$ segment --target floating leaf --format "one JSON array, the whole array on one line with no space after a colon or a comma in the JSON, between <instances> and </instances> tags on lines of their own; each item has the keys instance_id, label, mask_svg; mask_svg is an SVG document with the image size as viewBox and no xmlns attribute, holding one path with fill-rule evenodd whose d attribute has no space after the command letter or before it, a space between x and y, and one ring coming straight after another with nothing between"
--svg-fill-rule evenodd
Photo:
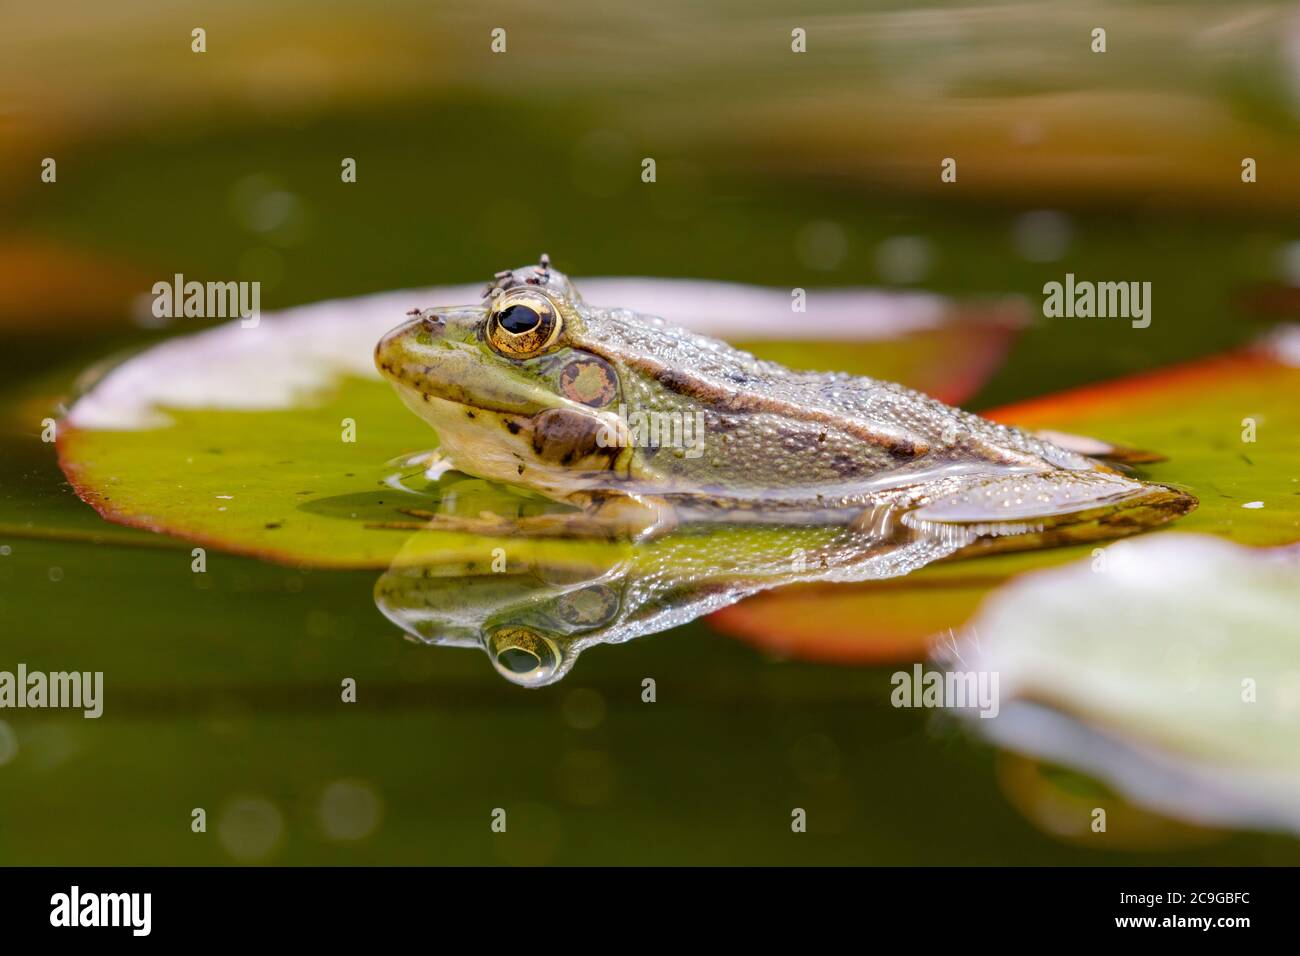
<instances>
[{"instance_id":1,"label":"floating leaf","mask_svg":"<svg viewBox=\"0 0 1300 956\"><path fill-rule=\"evenodd\" d=\"M478 300L481 286L392 293L293 309L246 327L239 321L162 343L115 367L77 401L60 430L60 463L81 497L111 521L171 534L202 544L289 563L336 567L388 567L410 534L374 526L406 519L401 509L440 507L470 516L487 509L507 516L557 507L541 499L479 481L471 497L455 478L427 480L413 455L435 447L435 433L404 408L371 365L374 343L411 308ZM962 310L933 295L852 290L811 291L805 313L793 313L789 292L692 281L613 279L582 282L588 301L615 303L714 335L741 334L751 348L769 357L814 360L906 378L921 386L947 380L949 396L970 391L989 373L1008 343L1020 308L1004 302ZM788 338L794 329L801 336L834 340L834 356ZM452 547L456 538L429 534L427 548Z\"/></svg>"},{"instance_id":2,"label":"floating leaf","mask_svg":"<svg viewBox=\"0 0 1300 956\"><path fill-rule=\"evenodd\" d=\"M1106 779L1132 801L1201 824L1244 824L1300 831L1300 656L1300 548L1251 549L1208 536L1170 532L1116 543L1103 551L1101 562L1084 561L1022 577L993 595L948 656L953 669L999 674L1001 709L995 718L972 723L1003 746L1082 769Z\"/></svg>"}]
</instances>

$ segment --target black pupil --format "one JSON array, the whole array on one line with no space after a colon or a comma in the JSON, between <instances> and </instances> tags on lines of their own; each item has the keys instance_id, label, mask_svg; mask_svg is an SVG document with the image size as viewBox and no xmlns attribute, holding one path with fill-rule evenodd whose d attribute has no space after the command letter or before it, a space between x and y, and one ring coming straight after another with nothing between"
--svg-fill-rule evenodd
<instances>
[{"instance_id":1,"label":"black pupil","mask_svg":"<svg viewBox=\"0 0 1300 956\"><path fill-rule=\"evenodd\" d=\"M510 672L518 674L527 674L537 668L541 662L535 654L519 648L509 648L498 654L498 659Z\"/></svg>"},{"instance_id":2,"label":"black pupil","mask_svg":"<svg viewBox=\"0 0 1300 956\"><path fill-rule=\"evenodd\" d=\"M499 314L498 321L501 327L511 334L518 335L526 333L536 328L541 321L538 313L533 309L524 305L514 305L505 309Z\"/></svg>"}]
</instances>

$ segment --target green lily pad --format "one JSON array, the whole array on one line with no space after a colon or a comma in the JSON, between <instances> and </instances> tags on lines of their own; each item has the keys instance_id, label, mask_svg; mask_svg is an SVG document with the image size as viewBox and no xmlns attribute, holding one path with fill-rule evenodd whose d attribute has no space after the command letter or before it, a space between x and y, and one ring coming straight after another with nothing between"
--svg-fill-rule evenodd
<instances>
[{"instance_id":1,"label":"green lily pad","mask_svg":"<svg viewBox=\"0 0 1300 956\"><path fill-rule=\"evenodd\" d=\"M376 526L409 520L400 509L438 507L456 514L526 514L559 507L542 499L453 474L429 481L415 457L436 447L436 434L406 410L372 368L372 346L412 308L477 300L482 288L468 286L386 294L289 310L246 328L238 321L154 346L109 371L75 403L59 430L59 462L80 496L110 521L176 536L198 544L297 565L380 569L415 556L403 546L411 532ZM959 400L978 387L1002 359L1022 310L1012 302L959 308L931 295L853 290L811 291L805 313L793 313L788 292L714 283L625 279L582 282L587 300L624 305L709 334L737 337L758 354L797 364L814 362L891 377ZM419 550L433 552L469 544L462 535L424 534ZM511 552L517 556L532 546L515 540ZM791 340L792 329L808 339Z\"/></svg>"},{"instance_id":2,"label":"green lily pad","mask_svg":"<svg viewBox=\"0 0 1300 956\"><path fill-rule=\"evenodd\" d=\"M987 412L990 418L1031 429L1052 429L1162 453L1168 460L1143 466L1143 477L1189 490L1199 498L1199 508L1175 524L1178 531L1198 531L1252 546L1282 545L1300 540L1300 332L1287 328L1268 342L1246 351L1073 391ZM783 656L842 663L916 659L933 642L965 624L991 590L1026 570L1087 556L1090 547L977 558L932 566L900 580L837 586L801 585L756 596L709 618L716 628Z\"/></svg>"}]
</instances>

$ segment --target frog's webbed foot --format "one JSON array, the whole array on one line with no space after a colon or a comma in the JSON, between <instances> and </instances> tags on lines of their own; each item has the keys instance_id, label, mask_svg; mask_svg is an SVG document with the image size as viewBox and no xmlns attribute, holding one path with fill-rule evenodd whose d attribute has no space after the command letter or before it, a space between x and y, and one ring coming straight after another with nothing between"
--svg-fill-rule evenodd
<instances>
[{"instance_id":1,"label":"frog's webbed foot","mask_svg":"<svg viewBox=\"0 0 1300 956\"><path fill-rule=\"evenodd\" d=\"M422 465L424 477L430 481L437 481L447 472L456 469L455 463L440 449L436 449L416 458L412 463Z\"/></svg>"},{"instance_id":2,"label":"frog's webbed foot","mask_svg":"<svg viewBox=\"0 0 1300 956\"><path fill-rule=\"evenodd\" d=\"M402 480L413 478L418 474L422 474L425 479L432 482L436 482L448 471L456 470L456 464L438 447L430 451L405 456L398 462L403 470ZM407 473L406 469L418 469Z\"/></svg>"},{"instance_id":3,"label":"frog's webbed foot","mask_svg":"<svg viewBox=\"0 0 1300 956\"><path fill-rule=\"evenodd\" d=\"M401 509L403 513L420 520L411 522L372 523L369 527L411 530L430 530L472 534L491 537L514 537L597 538L611 540L639 540L665 533L677 525L672 506L661 500L624 495L592 499L581 511L510 517L484 511L476 517L457 516L416 509Z\"/></svg>"}]
</instances>

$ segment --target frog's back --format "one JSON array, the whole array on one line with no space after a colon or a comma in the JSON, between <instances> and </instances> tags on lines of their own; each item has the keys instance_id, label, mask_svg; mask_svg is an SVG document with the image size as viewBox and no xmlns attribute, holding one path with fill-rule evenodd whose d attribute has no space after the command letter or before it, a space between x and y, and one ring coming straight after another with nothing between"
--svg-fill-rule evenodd
<instances>
[{"instance_id":1,"label":"frog's back","mask_svg":"<svg viewBox=\"0 0 1300 956\"><path fill-rule=\"evenodd\" d=\"M674 484L684 492L741 500L756 499L795 506L862 503L883 489L925 482L943 475L1093 468L1092 461L1017 430L993 423L896 384L842 373L798 372L714 340L626 310L584 309L589 323L576 344L605 358L619 369L626 409L674 417L696 416L702 427L697 447L645 448L639 463L646 479Z\"/></svg>"}]
</instances>

